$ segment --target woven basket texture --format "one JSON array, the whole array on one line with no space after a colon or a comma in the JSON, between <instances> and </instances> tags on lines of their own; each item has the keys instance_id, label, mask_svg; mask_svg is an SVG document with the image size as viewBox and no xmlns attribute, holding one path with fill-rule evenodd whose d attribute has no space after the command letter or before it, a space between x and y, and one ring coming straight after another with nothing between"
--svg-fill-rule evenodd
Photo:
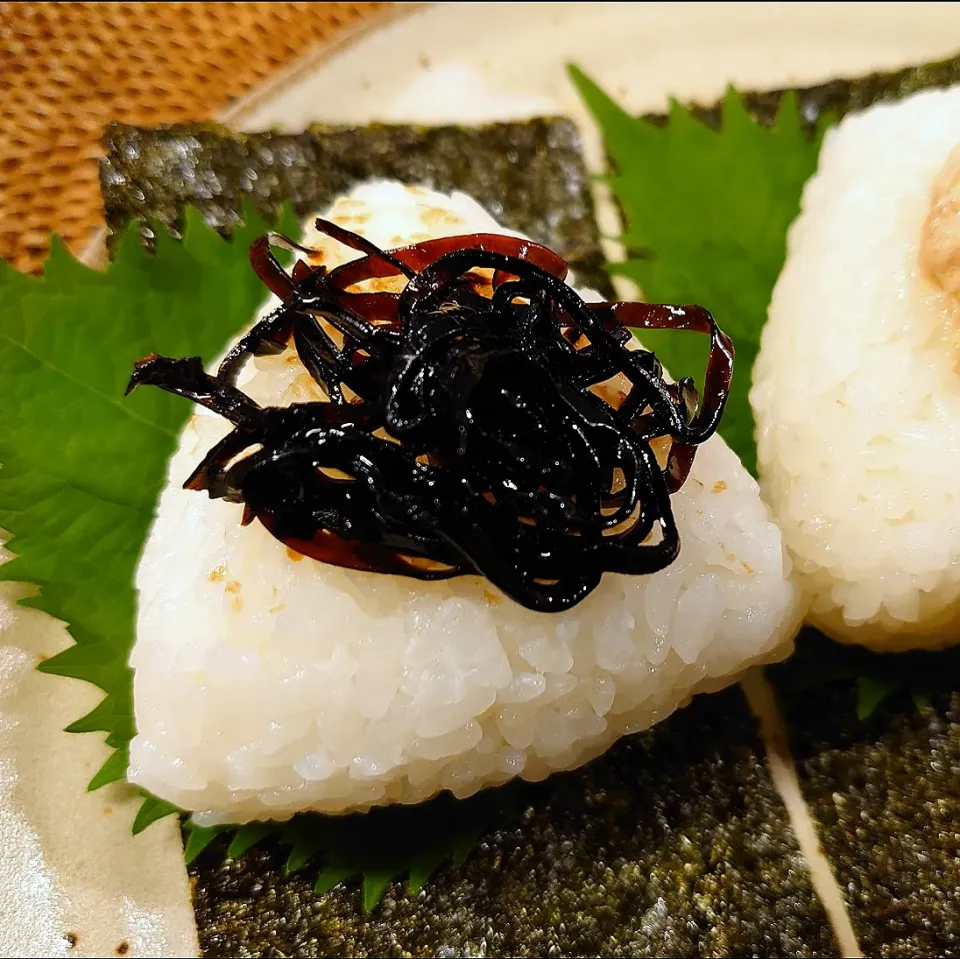
<instances>
[{"instance_id":1,"label":"woven basket texture","mask_svg":"<svg viewBox=\"0 0 960 959\"><path fill-rule=\"evenodd\" d=\"M102 220L97 166L103 129L112 120L141 125L205 120L318 44L328 43L345 30L384 13L390 3L226 3L200 2L192 3L0 3L0 256L23 271L40 271L54 230L78 252Z\"/></svg>"}]
</instances>

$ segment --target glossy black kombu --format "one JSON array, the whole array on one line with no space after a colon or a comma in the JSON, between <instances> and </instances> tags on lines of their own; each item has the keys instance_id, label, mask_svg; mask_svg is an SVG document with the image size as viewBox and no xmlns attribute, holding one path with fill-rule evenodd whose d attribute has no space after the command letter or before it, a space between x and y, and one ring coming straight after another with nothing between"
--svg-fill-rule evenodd
<instances>
[{"instance_id":1,"label":"glossy black kombu","mask_svg":"<svg viewBox=\"0 0 960 959\"><path fill-rule=\"evenodd\" d=\"M597 586L604 571L643 575L666 567L681 548L669 498L687 478L696 447L715 432L726 400L733 369L733 346L705 309L641 303L586 303L565 281L567 264L543 246L506 236L479 234L434 240L387 252L333 224L318 219L317 229L363 255L333 271L298 260L290 276L278 264L270 245L302 248L273 233L251 247L253 268L283 304L243 336L211 377L199 358L148 357L137 364L128 389L147 383L186 397L227 417L235 429L206 455L184 485L244 506L244 523L256 518L290 548L325 562L362 570L432 579L479 573L521 605L551 613L575 606ZM260 406L236 387L236 377L249 357L293 351L327 399L287 406ZM702 398L689 378L670 384L654 354L638 347L627 327L699 332L711 340Z\"/></svg>"}]
</instances>

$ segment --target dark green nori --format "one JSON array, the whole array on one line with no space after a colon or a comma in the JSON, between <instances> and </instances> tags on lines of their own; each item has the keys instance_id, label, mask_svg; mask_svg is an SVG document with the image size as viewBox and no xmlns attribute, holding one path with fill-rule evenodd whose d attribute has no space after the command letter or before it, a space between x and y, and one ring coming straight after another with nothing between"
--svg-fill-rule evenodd
<instances>
[{"instance_id":1,"label":"dark green nori","mask_svg":"<svg viewBox=\"0 0 960 959\"><path fill-rule=\"evenodd\" d=\"M582 158L579 131L569 119L544 118L521 122L499 123L476 127L375 125L363 127L313 126L303 134L258 133L242 135L212 124L145 129L113 123L106 132L100 175L107 224L114 235L131 219L164 223L176 233L186 202L198 207L210 226L227 233L240 217L241 197L247 196L262 215L273 216L284 200L292 200L299 216L322 212L336 197L366 179L381 178L422 185L447 192L457 189L477 199L501 224L524 233L562 255L582 283L608 290L587 172ZM144 238L149 242L151 230L143 225Z\"/></svg>"},{"instance_id":2,"label":"dark green nori","mask_svg":"<svg viewBox=\"0 0 960 959\"><path fill-rule=\"evenodd\" d=\"M879 72L855 79L837 79L796 90L801 116L808 127L813 131L822 117L831 116L839 119L849 113L857 112L884 101L896 101L918 91L945 87L960 82L960 54L944 60L888 72ZM768 125L772 123L781 100L788 88L769 91L743 93L744 100L752 116L760 122ZM719 127L721 111L718 104L706 107L695 104L692 109L695 115L714 128ZM666 115L651 115L647 118L658 124L666 123Z\"/></svg>"},{"instance_id":3,"label":"dark green nori","mask_svg":"<svg viewBox=\"0 0 960 959\"><path fill-rule=\"evenodd\" d=\"M824 637L810 630L801 635L795 657L769 671L786 719L803 793L819 827L820 840L833 868L864 955L885 957L960 956L960 692L952 692L960 675L960 647L935 653L878 654L855 648L838 650ZM865 721L856 716L855 676L873 676L887 680L893 689L889 698ZM909 693L925 692L930 704L918 711ZM851 676L823 685L823 673Z\"/></svg>"}]
</instances>

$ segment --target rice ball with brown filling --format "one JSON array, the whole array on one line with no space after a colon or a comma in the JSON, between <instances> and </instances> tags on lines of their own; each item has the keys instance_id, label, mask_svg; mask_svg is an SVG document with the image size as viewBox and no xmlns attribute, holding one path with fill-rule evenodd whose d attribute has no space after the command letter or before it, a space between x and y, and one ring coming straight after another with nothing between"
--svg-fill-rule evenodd
<instances>
[{"instance_id":1,"label":"rice ball with brown filling","mask_svg":"<svg viewBox=\"0 0 960 959\"><path fill-rule=\"evenodd\" d=\"M894 105L881 105L847 119L826 136L817 173L805 187L801 214L790 229L787 262L776 286L755 369L751 399L757 424L760 481L812 605L810 619L830 636L884 650L942 647L960 641L960 150L960 87L917 95Z\"/></svg>"}]
</instances>

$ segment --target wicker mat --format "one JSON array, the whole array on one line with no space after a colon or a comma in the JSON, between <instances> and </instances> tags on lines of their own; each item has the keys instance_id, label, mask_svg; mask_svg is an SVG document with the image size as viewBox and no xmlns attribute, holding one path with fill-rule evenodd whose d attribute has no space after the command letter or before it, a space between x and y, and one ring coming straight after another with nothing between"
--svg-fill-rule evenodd
<instances>
[{"instance_id":1,"label":"wicker mat","mask_svg":"<svg viewBox=\"0 0 960 959\"><path fill-rule=\"evenodd\" d=\"M53 230L61 234L76 252L103 219L96 171L101 133L110 119L145 125L206 119L315 45L326 42L360 21L381 15L390 3L0 3L0 256L22 270L39 271Z\"/></svg>"}]
</instances>

